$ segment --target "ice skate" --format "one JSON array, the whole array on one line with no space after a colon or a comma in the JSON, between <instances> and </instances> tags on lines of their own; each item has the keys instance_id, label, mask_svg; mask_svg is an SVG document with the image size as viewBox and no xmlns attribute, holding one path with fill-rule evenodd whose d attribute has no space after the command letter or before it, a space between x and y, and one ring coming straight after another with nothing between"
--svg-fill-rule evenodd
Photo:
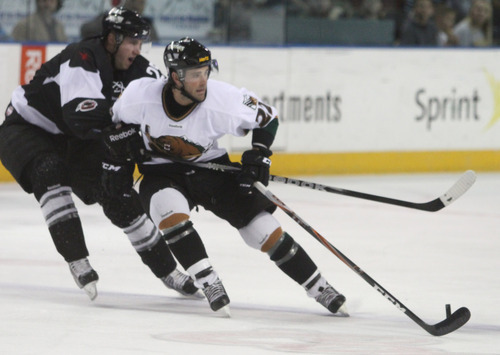
<instances>
[{"instance_id":1,"label":"ice skate","mask_svg":"<svg viewBox=\"0 0 500 355\"><path fill-rule=\"evenodd\" d=\"M203 298L203 295L195 285L193 280L187 275L175 269L175 270L166 276L161 279L166 287L174 290L185 296L189 296L197 298Z\"/></svg>"},{"instance_id":2,"label":"ice skate","mask_svg":"<svg viewBox=\"0 0 500 355\"><path fill-rule=\"evenodd\" d=\"M349 315L346 308L344 304L346 300L345 296L344 296L338 292L327 282L325 278L319 274L314 278L315 280L313 286L308 289L307 292L308 295L313 298L319 303L326 308L332 313L338 316L348 317Z\"/></svg>"},{"instance_id":3,"label":"ice skate","mask_svg":"<svg viewBox=\"0 0 500 355\"><path fill-rule=\"evenodd\" d=\"M70 270L78 287L84 290L91 300L94 300L97 296L97 291L96 284L99 278L97 272L91 267L87 258L77 260L68 263Z\"/></svg>"},{"instance_id":4,"label":"ice skate","mask_svg":"<svg viewBox=\"0 0 500 355\"><path fill-rule=\"evenodd\" d=\"M209 303L212 310L215 311L223 310L226 315L230 317L230 313L229 306L230 301L225 289L220 279L218 277L215 282L211 284L205 283L203 289L203 291Z\"/></svg>"},{"instance_id":5,"label":"ice skate","mask_svg":"<svg viewBox=\"0 0 500 355\"><path fill-rule=\"evenodd\" d=\"M346 300L345 296L337 292L332 286L327 283L325 287L321 286L319 290L321 293L315 297L315 300L326 308L332 313L341 316L348 317L349 315L346 308L344 304Z\"/></svg>"}]
</instances>

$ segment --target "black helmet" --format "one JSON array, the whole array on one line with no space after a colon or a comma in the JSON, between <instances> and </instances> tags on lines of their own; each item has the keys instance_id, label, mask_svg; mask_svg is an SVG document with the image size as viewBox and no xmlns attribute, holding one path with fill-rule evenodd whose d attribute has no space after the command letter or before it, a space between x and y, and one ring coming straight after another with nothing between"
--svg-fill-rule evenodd
<instances>
[{"instance_id":1,"label":"black helmet","mask_svg":"<svg viewBox=\"0 0 500 355\"><path fill-rule=\"evenodd\" d=\"M126 36L143 40L149 39L150 33L150 25L136 12L128 9L122 6L112 8L103 20L103 36L105 36L112 30L116 31Z\"/></svg>"},{"instance_id":2,"label":"black helmet","mask_svg":"<svg viewBox=\"0 0 500 355\"><path fill-rule=\"evenodd\" d=\"M177 41L173 41L166 46L164 53L164 63L170 74L174 70L178 75L181 82L184 78L185 70L205 66L209 66L211 70L213 69L218 70L218 64L216 60L211 58L211 53L209 49L197 41L191 38L186 37Z\"/></svg>"}]
</instances>

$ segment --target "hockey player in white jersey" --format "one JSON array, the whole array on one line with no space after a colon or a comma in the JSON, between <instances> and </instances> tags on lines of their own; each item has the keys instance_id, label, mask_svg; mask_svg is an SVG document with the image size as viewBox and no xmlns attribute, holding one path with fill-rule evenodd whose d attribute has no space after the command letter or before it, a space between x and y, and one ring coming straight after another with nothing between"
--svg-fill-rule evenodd
<instances>
[{"instance_id":1,"label":"hockey player in white jersey","mask_svg":"<svg viewBox=\"0 0 500 355\"><path fill-rule=\"evenodd\" d=\"M196 206L202 206L235 227L248 245L267 254L283 272L303 287L310 296L333 313L338 313L346 298L336 291L321 274L306 252L281 226L272 214L277 207L253 188L253 182L260 181L267 186L269 178L271 148L278 126L278 114L275 108L265 104L252 92L209 78L210 72L218 67L209 50L194 39L185 38L168 44L163 55L170 77L165 81L143 78L132 82L113 106L113 120L117 127L105 138L110 156L123 157L130 147L144 145L137 150L142 154L150 155L151 159L139 165L139 170L144 176L140 186L139 195L152 220L161 231L173 254L195 281L195 285L203 290L212 309L216 311L228 305L230 301L220 278L212 266L199 236L190 219L191 210ZM232 174L190 166L184 162L214 162L228 165L232 164L225 149L218 146L218 139L225 135L243 136L252 131L252 147L242 154L240 174ZM112 168L104 166L106 174L105 184L110 188L116 188L124 179L113 177L127 171L127 159L115 159L117 165ZM131 183L120 186L125 191L131 188Z\"/></svg>"}]
</instances>

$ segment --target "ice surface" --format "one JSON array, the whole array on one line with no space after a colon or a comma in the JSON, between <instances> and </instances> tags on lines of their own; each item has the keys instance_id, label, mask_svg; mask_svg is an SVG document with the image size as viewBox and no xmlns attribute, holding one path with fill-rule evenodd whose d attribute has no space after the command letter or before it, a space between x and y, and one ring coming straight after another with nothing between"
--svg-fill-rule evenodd
<instances>
[{"instance_id":1,"label":"ice surface","mask_svg":"<svg viewBox=\"0 0 500 355\"><path fill-rule=\"evenodd\" d=\"M15 184L0 184L0 354L240 354L500 354L500 271L500 173L478 173L477 182L460 199L435 214L270 182L270 189L323 236L427 323L433 324L445 319L445 304L451 304L452 311L464 305L471 310L472 318L463 328L443 337L433 337L425 332L281 211L274 213L287 231L307 250L331 284L346 296L350 318L334 317L312 299L308 298L304 290L286 277L265 255L248 247L228 224L203 210L193 213L192 220L204 240L213 264L222 279L231 299L231 318L212 312L205 300L187 299L168 289L143 265L124 234L106 220L98 206L85 206L77 201L85 232L91 263L100 275L98 298L93 303L75 285L66 264L55 250L34 197L26 194ZM424 202L440 196L460 177L460 173L443 174L313 177L300 177L332 186L418 202Z\"/></svg>"}]
</instances>

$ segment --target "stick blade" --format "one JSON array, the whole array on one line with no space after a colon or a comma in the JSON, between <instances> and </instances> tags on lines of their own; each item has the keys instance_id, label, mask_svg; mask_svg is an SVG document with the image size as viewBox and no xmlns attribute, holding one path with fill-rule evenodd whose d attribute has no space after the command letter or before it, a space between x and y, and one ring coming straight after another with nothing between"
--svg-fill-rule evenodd
<instances>
[{"instance_id":1,"label":"stick blade","mask_svg":"<svg viewBox=\"0 0 500 355\"><path fill-rule=\"evenodd\" d=\"M474 171L468 169L460 178L446 193L439 198L445 206L449 205L460 197L473 185L476 180L476 175Z\"/></svg>"},{"instance_id":2,"label":"stick blade","mask_svg":"<svg viewBox=\"0 0 500 355\"><path fill-rule=\"evenodd\" d=\"M458 329L468 322L471 316L471 313L467 307L461 307L444 320L434 325L429 325L424 327L425 330L432 335L437 336L442 336L450 333Z\"/></svg>"}]
</instances>

